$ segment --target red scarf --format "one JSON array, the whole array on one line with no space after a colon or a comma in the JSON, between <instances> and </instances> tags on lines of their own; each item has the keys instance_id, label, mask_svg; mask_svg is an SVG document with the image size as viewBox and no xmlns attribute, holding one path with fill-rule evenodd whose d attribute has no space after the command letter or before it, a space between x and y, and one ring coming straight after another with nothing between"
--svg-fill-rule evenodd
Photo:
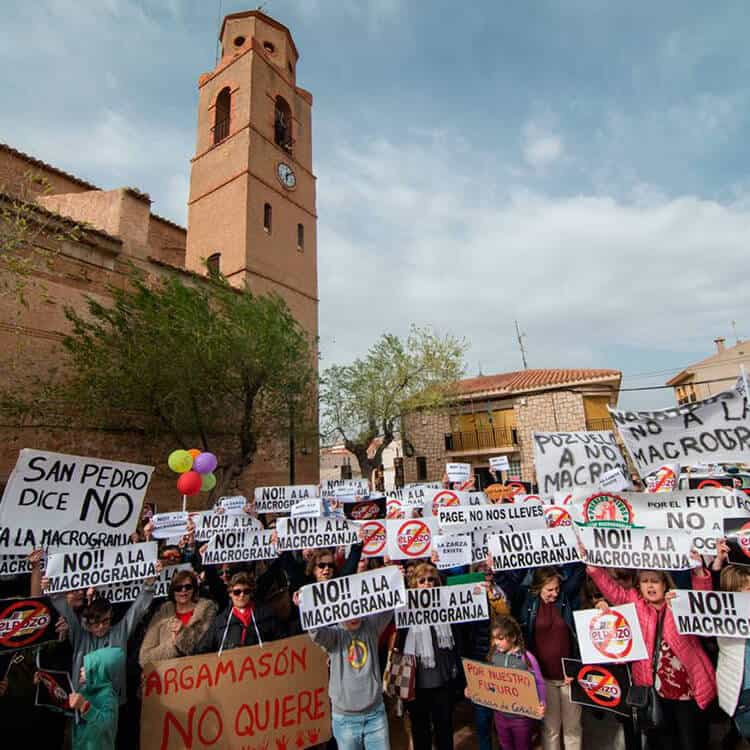
<instances>
[{"instance_id":1,"label":"red scarf","mask_svg":"<svg viewBox=\"0 0 750 750\"><path fill-rule=\"evenodd\" d=\"M241 643L244 644L247 630L253 618L253 606L248 606L244 612L233 606L232 613L242 624L243 628L241 638Z\"/></svg>"}]
</instances>

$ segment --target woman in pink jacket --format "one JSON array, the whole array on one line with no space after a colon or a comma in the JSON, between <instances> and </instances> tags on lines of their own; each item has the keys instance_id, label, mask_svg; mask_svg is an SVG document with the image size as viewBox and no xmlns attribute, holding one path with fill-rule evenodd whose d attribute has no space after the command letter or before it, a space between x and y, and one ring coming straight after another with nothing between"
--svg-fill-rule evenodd
<instances>
[{"instance_id":1,"label":"woman in pink jacket","mask_svg":"<svg viewBox=\"0 0 750 750\"><path fill-rule=\"evenodd\" d=\"M641 686L655 686L663 708L665 719L663 728L648 732L649 747L679 750L703 750L705 720L701 713L716 696L715 672L697 637L678 634L671 610L667 604L669 591L674 585L669 574L663 571L638 570L636 588L624 589L602 568L587 566L587 573L611 606L634 602L649 658L631 663L633 684ZM702 568L692 571L692 585L694 589L710 590L711 586L711 574ZM655 682L652 667L657 631L661 623L661 647L657 662Z\"/></svg>"}]
</instances>

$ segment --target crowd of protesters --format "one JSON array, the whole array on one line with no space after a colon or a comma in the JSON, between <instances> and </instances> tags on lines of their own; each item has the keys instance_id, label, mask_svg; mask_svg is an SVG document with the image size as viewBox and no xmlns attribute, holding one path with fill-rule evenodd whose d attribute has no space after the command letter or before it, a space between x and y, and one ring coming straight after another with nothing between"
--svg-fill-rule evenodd
<instances>
[{"instance_id":1,"label":"crowd of protesters","mask_svg":"<svg viewBox=\"0 0 750 750\"><path fill-rule=\"evenodd\" d=\"M727 545L719 539L715 557L701 558L691 574L589 567L579 562L560 567L493 573L488 559L470 570L481 575L489 602L490 619L459 625L418 626L396 631L392 611L310 631L308 636L329 654L333 741L342 750L388 748L392 722L406 722L414 750L452 750L454 743L454 720L459 702L468 701L460 658L467 657L533 673L539 699L538 720L473 705L474 732L479 749L525 750L539 746L547 750L579 750L586 742L582 706L572 701L562 659L579 657L573 611L634 602L649 658L632 663L632 684L653 689L662 719L645 730L634 717L619 716L607 746L690 750L708 748L710 724L717 724L727 750L750 736L750 650L745 639L704 639L678 633L670 607L678 579L680 588L750 591L750 567L728 564ZM275 561L234 565L203 565L204 546L196 542L191 526L178 545L160 544L160 566L189 563L192 567L173 574L167 600L154 600L154 580L146 581L135 602L114 605L92 588L51 597L58 614L59 642L4 655L0 668L0 721L7 736L23 736L26 742L49 748L136 748L139 744L141 670L146 663L255 645L302 634L298 592L303 585L399 562L362 556L362 543L343 549L316 549L281 553ZM73 691L69 699L79 718L73 722L33 703L40 668L64 670L71 674ZM417 667L413 695L400 708L383 699L383 671L393 653L413 655ZM407 587L437 587L468 569L439 570L434 557L402 565ZM0 596L41 596L45 589L40 550L30 555L32 573L0 580ZM152 525L144 521L132 541L151 540ZM270 528L275 519L261 516L258 520ZM352 656L354 639L363 648Z\"/></svg>"}]
</instances>

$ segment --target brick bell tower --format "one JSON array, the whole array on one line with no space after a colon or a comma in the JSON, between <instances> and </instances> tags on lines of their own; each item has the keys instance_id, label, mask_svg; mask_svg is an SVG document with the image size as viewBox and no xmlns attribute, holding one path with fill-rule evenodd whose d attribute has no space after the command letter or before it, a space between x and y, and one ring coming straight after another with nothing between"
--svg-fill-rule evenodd
<instances>
[{"instance_id":1,"label":"brick bell tower","mask_svg":"<svg viewBox=\"0 0 750 750\"><path fill-rule=\"evenodd\" d=\"M316 338L318 321L315 181L312 171L311 119L312 95L296 85L296 68L299 56L289 29L258 10L226 15L220 32L221 58L213 71L200 76L197 144L191 171L186 258L186 268L204 274L217 267L233 285L242 286L247 282L254 293L276 291L286 300L294 316Z\"/></svg>"}]
</instances>

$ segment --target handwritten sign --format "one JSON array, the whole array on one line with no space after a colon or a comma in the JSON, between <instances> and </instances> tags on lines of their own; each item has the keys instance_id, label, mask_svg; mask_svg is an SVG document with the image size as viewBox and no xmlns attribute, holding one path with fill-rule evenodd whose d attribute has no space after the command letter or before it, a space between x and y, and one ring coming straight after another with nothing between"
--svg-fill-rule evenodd
<instances>
[{"instance_id":1,"label":"handwritten sign","mask_svg":"<svg viewBox=\"0 0 750 750\"><path fill-rule=\"evenodd\" d=\"M490 709L536 719L541 718L539 699L533 674L525 670L505 668L469 659L463 658L462 662L467 685L467 693L471 701Z\"/></svg>"}]
</instances>

